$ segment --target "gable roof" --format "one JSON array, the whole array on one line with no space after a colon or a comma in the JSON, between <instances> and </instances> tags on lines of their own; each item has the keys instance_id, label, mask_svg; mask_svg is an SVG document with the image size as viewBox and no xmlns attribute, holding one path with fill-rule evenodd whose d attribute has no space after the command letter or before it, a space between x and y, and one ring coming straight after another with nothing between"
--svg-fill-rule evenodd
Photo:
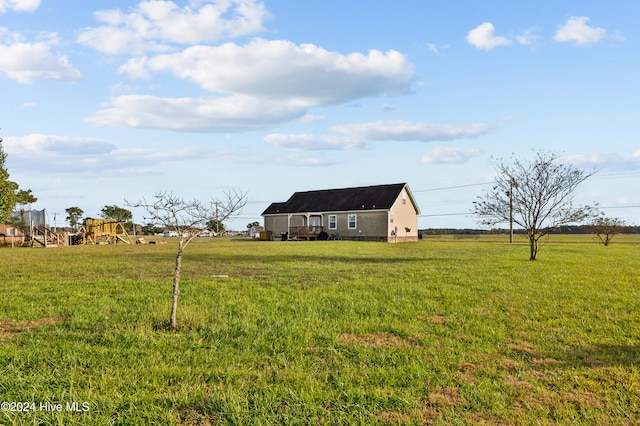
<instances>
[{"instance_id":1,"label":"gable roof","mask_svg":"<svg viewBox=\"0 0 640 426\"><path fill-rule=\"evenodd\" d=\"M295 192L286 202L272 203L261 215L291 213L324 212L367 210L387 210L391 208L405 186L417 213L419 210L406 183L393 184L335 189Z\"/></svg>"}]
</instances>

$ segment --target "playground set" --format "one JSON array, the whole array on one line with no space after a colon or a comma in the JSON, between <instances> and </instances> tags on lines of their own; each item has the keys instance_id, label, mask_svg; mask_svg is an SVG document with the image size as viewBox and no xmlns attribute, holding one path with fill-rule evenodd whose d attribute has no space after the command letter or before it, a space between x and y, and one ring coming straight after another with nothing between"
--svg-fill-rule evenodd
<instances>
[{"instance_id":1,"label":"playground set","mask_svg":"<svg viewBox=\"0 0 640 426\"><path fill-rule=\"evenodd\" d=\"M133 243L125 228L124 223L113 219L102 219L86 218L83 225L78 231L70 233L58 230L55 226L51 228L47 222L47 214L45 210L23 210L12 213L12 225L0 225L0 235L3 239L2 241L6 246L8 238L12 246L17 245L21 246L28 245L32 247L45 247L49 248L69 245Z\"/></svg>"},{"instance_id":2,"label":"playground set","mask_svg":"<svg viewBox=\"0 0 640 426\"><path fill-rule=\"evenodd\" d=\"M75 234L70 236L70 245L89 244L116 244L120 242L128 244L132 244L133 242L126 230L123 223L113 219L104 219L86 218L83 225Z\"/></svg>"}]
</instances>

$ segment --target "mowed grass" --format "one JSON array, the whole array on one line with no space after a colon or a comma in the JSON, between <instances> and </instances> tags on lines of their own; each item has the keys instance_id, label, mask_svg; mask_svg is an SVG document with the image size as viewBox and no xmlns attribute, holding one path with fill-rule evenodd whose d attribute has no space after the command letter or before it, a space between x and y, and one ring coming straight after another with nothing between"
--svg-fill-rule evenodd
<instances>
[{"instance_id":1,"label":"mowed grass","mask_svg":"<svg viewBox=\"0 0 640 426\"><path fill-rule=\"evenodd\" d=\"M183 260L182 290L178 311L178 331L167 331L175 245L69 247L61 249L2 249L0 317L0 400L35 403L35 412L0 412L0 424L175 424L179 425L470 424L503 425L555 424L637 424L640 418L640 244L626 243L603 247L586 238L580 243L547 241L536 262L528 262L528 247L520 236L513 245L493 240L426 240L412 245L339 241L315 242L262 242L242 240L197 240L188 247ZM65 403L87 403L88 411L68 411ZM59 413L40 408L47 403L64 405Z\"/></svg>"}]
</instances>

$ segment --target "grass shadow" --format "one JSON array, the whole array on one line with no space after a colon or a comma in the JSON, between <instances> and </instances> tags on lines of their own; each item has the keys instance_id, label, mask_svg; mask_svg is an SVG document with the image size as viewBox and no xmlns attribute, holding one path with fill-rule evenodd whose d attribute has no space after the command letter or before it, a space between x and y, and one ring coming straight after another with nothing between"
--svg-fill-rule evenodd
<instances>
[{"instance_id":1,"label":"grass shadow","mask_svg":"<svg viewBox=\"0 0 640 426\"><path fill-rule=\"evenodd\" d=\"M598 344L574 348L567 353L567 363L572 364L576 364L588 367L628 367L640 365L640 346L634 345L624 345Z\"/></svg>"}]
</instances>

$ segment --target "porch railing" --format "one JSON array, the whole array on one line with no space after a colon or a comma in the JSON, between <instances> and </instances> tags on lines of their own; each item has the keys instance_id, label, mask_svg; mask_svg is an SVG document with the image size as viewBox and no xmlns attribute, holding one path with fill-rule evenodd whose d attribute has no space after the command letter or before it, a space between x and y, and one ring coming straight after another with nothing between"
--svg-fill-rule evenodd
<instances>
[{"instance_id":1,"label":"porch railing","mask_svg":"<svg viewBox=\"0 0 640 426\"><path fill-rule=\"evenodd\" d=\"M307 238L305 239L317 238L319 234L323 231L323 226L290 226L289 229L289 238Z\"/></svg>"}]
</instances>

